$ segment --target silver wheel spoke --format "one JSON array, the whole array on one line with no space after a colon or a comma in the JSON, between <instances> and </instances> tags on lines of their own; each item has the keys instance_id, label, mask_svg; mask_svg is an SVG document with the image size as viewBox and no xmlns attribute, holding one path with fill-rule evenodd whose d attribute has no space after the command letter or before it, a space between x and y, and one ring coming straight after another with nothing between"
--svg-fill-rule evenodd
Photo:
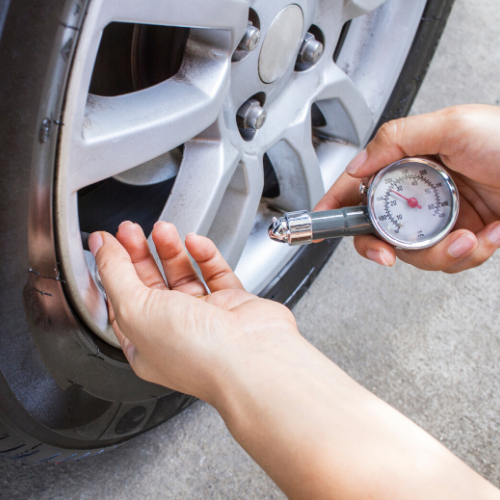
<instances>
[{"instance_id":1,"label":"silver wheel spoke","mask_svg":"<svg viewBox=\"0 0 500 500\"><path fill-rule=\"evenodd\" d=\"M169 81L136 94L111 98L93 96L89 111L86 118L91 124L75 150L73 158L74 173L70 188L76 190L143 164L179 146L206 128L215 120L221 104L219 96L215 95L213 99L194 87L174 81ZM185 107L180 96L190 99L190 105ZM164 105L159 106L154 103L163 101Z\"/></svg>"},{"instance_id":2,"label":"silver wheel spoke","mask_svg":"<svg viewBox=\"0 0 500 500\"><path fill-rule=\"evenodd\" d=\"M191 232L206 235L216 215L227 187L237 167L241 154L227 139L221 132L220 120L197 137L185 144L183 160L174 186L159 220L170 222L175 224L182 238Z\"/></svg>"},{"instance_id":3,"label":"silver wheel spoke","mask_svg":"<svg viewBox=\"0 0 500 500\"><path fill-rule=\"evenodd\" d=\"M280 196L270 201L271 205L286 211L290 211L307 208L311 210L325 193L319 162L312 142L310 113L307 112L286 130L285 138L268 151L268 155L280 181Z\"/></svg>"},{"instance_id":4,"label":"silver wheel spoke","mask_svg":"<svg viewBox=\"0 0 500 500\"><path fill-rule=\"evenodd\" d=\"M72 128L74 136L72 151L62 150L62 159L72 165L72 177L69 182L72 191L142 164L176 147L198 134L214 122L218 115L229 86L231 54L245 31L247 25L248 5L244 0L184 0L181 7L175 0L144 0L140 2L116 0L96 0L90 5L86 23L89 28L83 33L79 44L87 57L78 59L72 72L78 84L73 86L68 94L65 125ZM186 48L182 66L177 76L146 90L116 97L88 96L88 90L103 29L112 21L192 27Z\"/></svg>"},{"instance_id":5,"label":"silver wheel spoke","mask_svg":"<svg viewBox=\"0 0 500 500\"><path fill-rule=\"evenodd\" d=\"M220 111L229 83L228 61L223 58L214 58L209 62L199 59L196 54L189 53L183 65L193 65L194 69L188 72L185 78L170 79L158 85L142 91L116 97L89 96L83 122L83 133L75 137L73 151L71 151L72 177L69 181L71 190L76 190L145 163L171 150L197 135L215 121ZM196 42L191 40L188 45L193 46ZM212 74L214 78L207 78L207 74Z\"/></svg>"},{"instance_id":6,"label":"silver wheel spoke","mask_svg":"<svg viewBox=\"0 0 500 500\"><path fill-rule=\"evenodd\" d=\"M258 156L243 155L241 160L227 188L219 210L211 227L208 235L215 243L232 268L236 266L241 255L253 226L255 218L261 199L264 184L262 160Z\"/></svg>"},{"instance_id":7,"label":"silver wheel spoke","mask_svg":"<svg viewBox=\"0 0 500 500\"><path fill-rule=\"evenodd\" d=\"M113 0L100 1L97 14L100 22L95 24L98 29L102 29L109 23L113 21L131 22L135 23L200 28L223 29L232 29L234 41L234 49L245 31L248 17L248 3L243 0L183 0L181 5L178 0L145 0L135 1Z\"/></svg>"},{"instance_id":8,"label":"silver wheel spoke","mask_svg":"<svg viewBox=\"0 0 500 500\"><path fill-rule=\"evenodd\" d=\"M373 130L374 124L372 113L364 97L351 80L339 67L332 62L327 67L323 84L315 98L315 103L326 118L327 125L317 129L327 137L341 139L359 146L364 145L371 130Z\"/></svg>"}]
</instances>

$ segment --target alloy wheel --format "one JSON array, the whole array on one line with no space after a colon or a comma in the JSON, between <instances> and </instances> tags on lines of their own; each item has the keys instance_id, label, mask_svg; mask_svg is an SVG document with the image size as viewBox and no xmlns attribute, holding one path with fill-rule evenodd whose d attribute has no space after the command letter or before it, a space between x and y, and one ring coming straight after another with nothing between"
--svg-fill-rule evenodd
<instances>
[{"instance_id":1,"label":"alloy wheel","mask_svg":"<svg viewBox=\"0 0 500 500\"><path fill-rule=\"evenodd\" d=\"M96 334L115 347L119 345L109 325L103 290L97 278L94 259L85 246L85 232L101 229L98 215L114 208L109 186L119 190L131 218L150 213L145 232L156 219L175 223L182 237L192 231L212 238L249 291L260 293L298 250L270 242L266 232L272 217L282 212L313 207L373 132L402 68L415 33L426 3L422 0L409 3L395 0L298 0L292 4L286 1L192 0L181 2L162 0L92 0L80 36L67 92L59 150L56 183L56 235L69 297L84 322ZM120 24L130 30L130 45L112 56L130 60L130 85L125 85L128 76L114 75L124 88L115 92L103 92L101 56L107 31ZM249 105L267 118L252 127L244 123ZM304 56L308 39L321 44L321 54ZM175 28L174 34L152 31L152 26ZM142 48L152 46L150 59ZM260 34L257 44L249 31ZM175 54L167 53L174 42ZM254 41L245 46L250 35Z\"/></svg>"}]
</instances>

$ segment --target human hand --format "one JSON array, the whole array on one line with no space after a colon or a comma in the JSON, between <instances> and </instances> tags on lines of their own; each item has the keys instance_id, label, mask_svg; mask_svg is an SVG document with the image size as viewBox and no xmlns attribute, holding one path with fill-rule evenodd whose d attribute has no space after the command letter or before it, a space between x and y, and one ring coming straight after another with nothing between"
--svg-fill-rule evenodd
<instances>
[{"instance_id":1,"label":"human hand","mask_svg":"<svg viewBox=\"0 0 500 500\"><path fill-rule=\"evenodd\" d=\"M125 222L120 225L116 238L105 232L93 233L89 239L89 246L96 259L100 276L107 294L111 323L125 355L139 377L197 397L214 404L219 394L218 388L225 383L224 374L227 359L242 356L242 362L264 348L299 335L293 315L288 309L280 304L259 298L246 291L210 239L193 234L186 236L186 248L198 265L208 289L213 293L208 294L193 266L174 226L163 221L155 225L152 235L168 284L166 284L152 255L141 227L130 222Z\"/></svg>"},{"instance_id":2,"label":"human hand","mask_svg":"<svg viewBox=\"0 0 500 500\"><path fill-rule=\"evenodd\" d=\"M393 498L499 498L498 491L417 426L358 384L299 335L292 313L283 306L247 293L209 239L189 234L185 246L199 266L206 284L213 293L208 294L193 268L174 226L161 222L154 227L153 237L170 289L166 284L152 256L141 228L127 221L121 225L116 238L105 232L92 233L88 244L97 260L100 275L108 295L112 325L132 368L140 377L204 399L217 409L234 437L283 490L289 498L386 498L389 491Z\"/></svg>"},{"instance_id":3,"label":"human hand","mask_svg":"<svg viewBox=\"0 0 500 500\"><path fill-rule=\"evenodd\" d=\"M345 206L356 205L361 201L359 193L360 179L371 176L382 168L406 156L435 155L449 170L458 188L460 195L460 211L454 230L438 244L428 249L416 251L397 250L373 235L354 237L354 245L359 254L382 265L391 266L395 263L396 257L423 270L439 270L449 273L457 273L480 265L493 255L500 245L500 140L500 109L494 106L478 105L465 105L448 108L432 113L404 118L386 123L380 128L375 137L367 146L349 165L344 173L316 206L315 211L329 210Z\"/></svg>"}]
</instances>

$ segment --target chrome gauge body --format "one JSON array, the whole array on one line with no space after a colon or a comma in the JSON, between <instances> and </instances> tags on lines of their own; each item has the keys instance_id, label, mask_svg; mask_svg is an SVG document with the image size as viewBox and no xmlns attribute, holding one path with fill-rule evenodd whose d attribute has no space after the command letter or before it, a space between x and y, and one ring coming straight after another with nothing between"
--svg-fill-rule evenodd
<instances>
[{"instance_id":1,"label":"chrome gauge body","mask_svg":"<svg viewBox=\"0 0 500 500\"><path fill-rule=\"evenodd\" d=\"M371 183L367 195L367 205L371 223L376 234L395 247L406 249L422 249L434 245L445 237L452 229L457 219L459 208L458 192L453 180L444 168L434 161L424 158L405 158L392 164L378 172Z\"/></svg>"}]
</instances>

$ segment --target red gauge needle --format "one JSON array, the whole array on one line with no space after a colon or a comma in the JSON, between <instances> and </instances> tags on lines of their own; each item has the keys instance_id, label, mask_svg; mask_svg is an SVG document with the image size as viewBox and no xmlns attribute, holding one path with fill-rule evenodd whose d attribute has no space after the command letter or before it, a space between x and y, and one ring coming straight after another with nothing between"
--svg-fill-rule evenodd
<instances>
[{"instance_id":1,"label":"red gauge needle","mask_svg":"<svg viewBox=\"0 0 500 500\"><path fill-rule=\"evenodd\" d=\"M411 208L415 208L416 207L420 209L422 208L419 204L417 199L414 197L408 198L395 191L391 189L390 190L391 192L401 197L406 200L408 204Z\"/></svg>"}]
</instances>

